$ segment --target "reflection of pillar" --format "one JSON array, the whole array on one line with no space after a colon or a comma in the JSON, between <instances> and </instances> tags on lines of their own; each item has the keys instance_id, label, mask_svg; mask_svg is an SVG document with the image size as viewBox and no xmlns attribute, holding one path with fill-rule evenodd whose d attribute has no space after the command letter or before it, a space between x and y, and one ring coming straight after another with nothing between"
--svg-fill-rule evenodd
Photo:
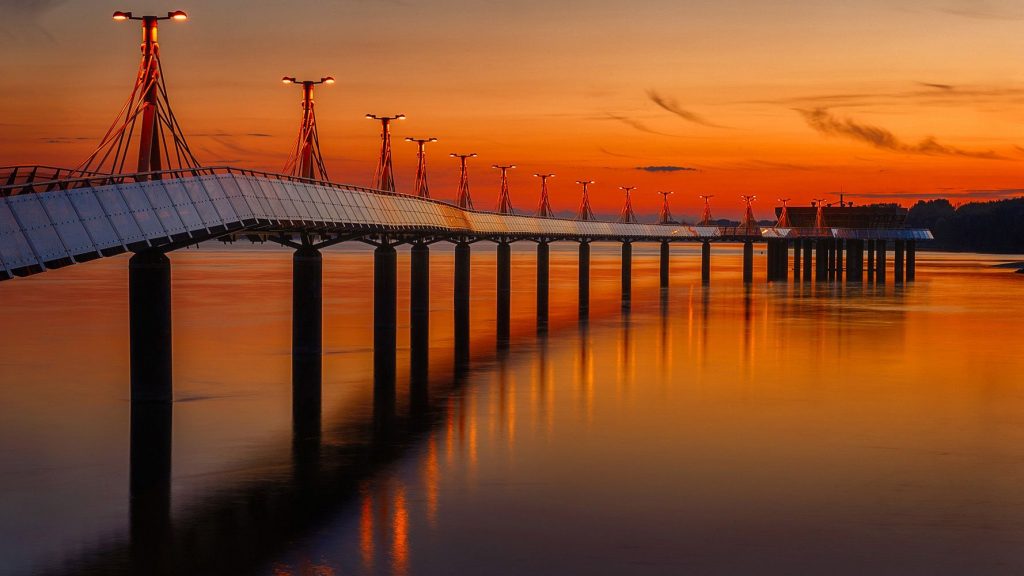
<instances>
[{"instance_id":1,"label":"reflection of pillar","mask_svg":"<svg viewBox=\"0 0 1024 576\"><path fill-rule=\"evenodd\" d=\"M470 300L470 270L471 254L469 242L461 241L456 244L455 251L454 292L454 335L456 367L464 366L469 360Z\"/></svg>"},{"instance_id":2,"label":"reflection of pillar","mask_svg":"<svg viewBox=\"0 0 1024 576\"><path fill-rule=\"evenodd\" d=\"M578 314L581 319L589 316L590 282L590 246L589 241L581 241L579 246L578 269Z\"/></svg>"},{"instance_id":3,"label":"reflection of pillar","mask_svg":"<svg viewBox=\"0 0 1024 576\"><path fill-rule=\"evenodd\" d=\"M799 240L794 240L793 247L793 281L798 283L801 279L801 272L802 268L801 261L801 246L802 242Z\"/></svg>"},{"instance_id":4,"label":"reflection of pillar","mask_svg":"<svg viewBox=\"0 0 1024 576\"><path fill-rule=\"evenodd\" d=\"M710 271L711 247L709 241L702 242L701 257L701 277L703 285L708 285L710 282Z\"/></svg>"},{"instance_id":5,"label":"reflection of pillar","mask_svg":"<svg viewBox=\"0 0 1024 576\"><path fill-rule=\"evenodd\" d=\"M914 240L908 240L906 244L906 281L911 282L915 281L916 271L916 245Z\"/></svg>"},{"instance_id":6,"label":"reflection of pillar","mask_svg":"<svg viewBox=\"0 0 1024 576\"><path fill-rule=\"evenodd\" d=\"M548 322L549 302L549 244L543 241L538 243L537 252L537 292L536 296L537 300L537 327L540 332L546 330Z\"/></svg>"},{"instance_id":7,"label":"reflection of pillar","mask_svg":"<svg viewBox=\"0 0 1024 576\"><path fill-rule=\"evenodd\" d=\"M410 252L410 374L412 399L419 401L425 398L429 360L429 270L429 246L424 243L414 243Z\"/></svg>"},{"instance_id":8,"label":"reflection of pillar","mask_svg":"<svg viewBox=\"0 0 1024 576\"><path fill-rule=\"evenodd\" d=\"M904 265L905 243L903 240L895 240L894 265L894 281L898 284L902 284L904 280Z\"/></svg>"},{"instance_id":9,"label":"reflection of pillar","mask_svg":"<svg viewBox=\"0 0 1024 576\"><path fill-rule=\"evenodd\" d=\"M374 379L376 383L387 386L393 386L395 377L397 300L397 252L393 246L385 244L376 248L374 252Z\"/></svg>"},{"instance_id":10,"label":"reflection of pillar","mask_svg":"<svg viewBox=\"0 0 1024 576\"><path fill-rule=\"evenodd\" d=\"M322 352L322 254L310 245L304 245L295 251L293 256L292 319L292 404L293 426L296 431L318 431L321 416Z\"/></svg>"},{"instance_id":11,"label":"reflection of pillar","mask_svg":"<svg viewBox=\"0 0 1024 576\"><path fill-rule=\"evenodd\" d=\"M507 344L510 337L510 296L511 292L510 247L509 242L499 242L497 247L497 337L499 344Z\"/></svg>"},{"instance_id":12,"label":"reflection of pillar","mask_svg":"<svg viewBox=\"0 0 1024 576\"><path fill-rule=\"evenodd\" d=\"M623 242L621 249L621 297L623 305L628 305L631 301L631 267L632 247L631 242Z\"/></svg>"},{"instance_id":13,"label":"reflection of pillar","mask_svg":"<svg viewBox=\"0 0 1024 576\"><path fill-rule=\"evenodd\" d=\"M886 283L886 240L882 239L877 240L876 271L876 281L881 284Z\"/></svg>"},{"instance_id":14,"label":"reflection of pillar","mask_svg":"<svg viewBox=\"0 0 1024 576\"><path fill-rule=\"evenodd\" d=\"M875 273L876 265L875 267L876 251L876 240L868 240L868 253L867 266L868 282L874 282L875 278Z\"/></svg>"},{"instance_id":15,"label":"reflection of pillar","mask_svg":"<svg viewBox=\"0 0 1024 576\"><path fill-rule=\"evenodd\" d=\"M753 282L753 244L750 240L743 242L743 282L748 284Z\"/></svg>"},{"instance_id":16,"label":"reflection of pillar","mask_svg":"<svg viewBox=\"0 0 1024 576\"><path fill-rule=\"evenodd\" d=\"M130 425L130 458L129 477L130 499L129 504L131 573L160 573L162 567L166 567L170 536L171 473L172 465L172 408L170 403L161 402L153 403L133 402L131 406Z\"/></svg>"},{"instance_id":17,"label":"reflection of pillar","mask_svg":"<svg viewBox=\"0 0 1024 576\"><path fill-rule=\"evenodd\" d=\"M151 249L134 254L129 261L130 366L131 403L154 403L171 404L172 398L171 282L171 270L169 257L157 250Z\"/></svg>"},{"instance_id":18,"label":"reflection of pillar","mask_svg":"<svg viewBox=\"0 0 1024 576\"><path fill-rule=\"evenodd\" d=\"M669 287L670 271L670 247L669 242L662 240L660 250L660 287L664 289Z\"/></svg>"}]
</instances>

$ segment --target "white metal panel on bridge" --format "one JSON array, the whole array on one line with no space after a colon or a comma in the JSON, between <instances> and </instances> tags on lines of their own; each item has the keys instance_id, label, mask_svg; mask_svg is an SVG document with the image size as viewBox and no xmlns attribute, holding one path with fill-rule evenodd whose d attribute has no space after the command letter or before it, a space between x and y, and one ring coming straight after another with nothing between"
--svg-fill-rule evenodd
<instances>
[{"instance_id":1,"label":"white metal panel on bridge","mask_svg":"<svg viewBox=\"0 0 1024 576\"><path fill-rule=\"evenodd\" d=\"M665 240L721 238L719 227L582 221L469 211L441 202L347 186L312 183L247 173L230 172L148 181L74 187L0 197L0 275L25 274L110 254L179 242L199 242L229 231L259 230L292 233L306 231L327 233L365 230L379 232L409 232L500 237L539 237L553 239ZM912 230L856 231L837 229L830 232L840 238L876 238L931 239L928 231Z\"/></svg>"}]
</instances>

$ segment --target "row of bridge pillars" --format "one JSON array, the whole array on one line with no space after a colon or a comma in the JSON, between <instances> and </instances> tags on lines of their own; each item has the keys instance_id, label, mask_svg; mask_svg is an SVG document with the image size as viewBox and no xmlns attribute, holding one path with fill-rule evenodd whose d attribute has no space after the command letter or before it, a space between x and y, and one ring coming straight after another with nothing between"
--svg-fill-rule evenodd
<instances>
[{"instance_id":1,"label":"row of bridge pillars","mask_svg":"<svg viewBox=\"0 0 1024 576\"><path fill-rule=\"evenodd\" d=\"M133 404L169 404L172 400L171 311L170 259L158 250L148 250L135 254L129 261L130 344L131 348L131 397ZM865 269L867 282L885 283L887 279L888 243L884 240L801 239L767 241L767 279L772 282L788 280L790 269L794 280L837 281L863 282ZM322 370L322 254L308 241L294 250L293 267L292 377L297 420L305 419L302 414L319 411ZM374 371L380 381L393 381L395 374L394 357L397 346L397 245L383 238L374 252ZM430 262L428 242L413 242L410 253L410 350L417 365L425 365L429 343L429 288ZM463 364L468 360L470 324L470 241L464 238L456 243L454 270L454 324L456 361ZM497 344L507 345L510 337L511 275L511 242L497 242ZM550 245L542 239L537 246L537 329L545 330L549 321ZM578 310L580 318L588 317L590 306L590 241L579 242L578 263ZM916 253L914 241L894 241L893 274L895 283L915 280ZM621 291L623 306L629 307L632 294L632 243L627 241L621 245ZM753 282L753 243L748 241L742 247L742 276L745 283ZM669 282L670 243L660 243L660 286L667 289ZM711 283L711 244L701 243L701 282ZM793 253L790 267L789 246Z\"/></svg>"},{"instance_id":2,"label":"row of bridge pillars","mask_svg":"<svg viewBox=\"0 0 1024 576\"><path fill-rule=\"evenodd\" d=\"M798 239L794 240L767 240L767 279L771 282L787 282L791 268L793 281L842 282L845 274L846 282L869 282L883 284L887 282L889 245L887 240ZM895 240L893 244L893 281L898 284L916 280L916 246L914 240ZM748 282L748 271L752 259L744 246L744 280ZM792 245L793 265L789 266L789 249Z\"/></svg>"}]
</instances>

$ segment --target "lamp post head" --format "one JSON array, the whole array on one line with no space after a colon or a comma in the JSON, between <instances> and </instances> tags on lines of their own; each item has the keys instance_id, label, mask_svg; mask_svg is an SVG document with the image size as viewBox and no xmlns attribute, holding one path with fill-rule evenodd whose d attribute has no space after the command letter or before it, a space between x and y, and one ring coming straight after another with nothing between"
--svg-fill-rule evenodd
<instances>
[{"instance_id":1,"label":"lamp post head","mask_svg":"<svg viewBox=\"0 0 1024 576\"><path fill-rule=\"evenodd\" d=\"M130 12L119 11L115 11L112 16L114 21L123 21L128 20L132 18L132 13Z\"/></svg>"},{"instance_id":2,"label":"lamp post head","mask_svg":"<svg viewBox=\"0 0 1024 576\"><path fill-rule=\"evenodd\" d=\"M322 77L320 81L322 83L330 85L335 83L335 79L331 76L326 76L328 77Z\"/></svg>"},{"instance_id":3,"label":"lamp post head","mask_svg":"<svg viewBox=\"0 0 1024 576\"><path fill-rule=\"evenodd\" d=\"M289 77L285 76L281 80L283 84L288 84L297 83L297 80L293 77Z\"/></svg>"},{"instance_id":4,"label":"lamp post head","mask_svg":"<svg viewBox=\"0 0 1024 576\"><path fill-rule=\"evenodd\" d=\"M186 21L188 18L187 14L184 11L178 10L172 12L168 12L167 18L177 21Z\"/></svg>"}]
</instances>

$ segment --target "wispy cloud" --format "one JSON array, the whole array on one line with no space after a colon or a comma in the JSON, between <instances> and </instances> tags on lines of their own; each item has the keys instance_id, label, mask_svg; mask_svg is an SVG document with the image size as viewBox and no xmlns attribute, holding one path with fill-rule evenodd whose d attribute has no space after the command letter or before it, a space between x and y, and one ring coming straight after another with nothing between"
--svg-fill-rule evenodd
<instances>
[{"instance_id":1,"label":"wispy cloud","mask_svg":"<svg viewBox=\"0 0 1024 576\"><path fill-rule=\"evenodd\" d=\"M52 34L39 23L39 19L48 12L66 3L66 0L0 0L0 11L4 16L0 21L0 29L9 39L22 38L28 34L40 34L50 41L54 41Z\"/></svg>"},{"instance_id":2,"label":"wispy cloud","mask_svg":"<svg viewBox=\"0 0 1024 576\"><path fill-rule=\"evenodd\" d=\"M963 198L967 199L982 198L988 199L993 198L1012 198L1024 196L1024 189L1009 188L1011 189L986 189L954 191L918 192L875 192L853 193L847 192L843 195L847 198L886 199L897 199L901 198L912 199ZM832 195L839 195L835 191Z\"/></svg>"},{"instance_id":3,"label":"wispy cloud","mask_svg":"<svg viewBox=\"0 0 1024 576\"><path fill-rule=\"evenodd\" d=\"M1020 20L1024 17L1024 13L1019 9L1019 5L1015 5L1010 2L1003 0L951 0L944 6L936 9L941 12L952 15L976 19L993 20Z\"/></svg>"},{"instance_id":4,"label":"wispy cloud","mask_svg":"<svg viewBox=\"0 0 1024 576\"><path fill-rule=\"evenodd\" d=\"M698 168L670 165L652 165L650 166L639 166L634 169L638 170L657 173L662 172L698 171Z\"/></svg>"},{"instance_id":5,"label":"wispy cloud","mask_svg":"<svg viewBox=\"0 0 1024 576\"><path fill-rule=\"evenodd\" d=\"M672 113L689 122L708 127L723 128L725 127L714 123L693 112L683 108L673 99L662 96L655 91L648 89L647 94L649 99L663 109Z\"/></svg>"},{"instance_id":6,"label":"wispy cloud","mask_svg":"<svg viewBox=\"0 0 1024 576\"><path fill-rule=\"evenodd\" d=\"M654 130L642 122L633 118L615 115L608 112L607 116L609 119L616 120L632 127L637 130L648 133L665 136L676 136L674 135Z\"/></svg>"},{"instance_id":7,"label":"wispy cloud","mask_svg":"<svg viewBox=\"0 0 1024 576\"><path fill-rule=\"evenodd\" d=\"M859 123L850 118L841 118L832 114L825 108L797 109L809 126L824 135L841 137L865 143L879 149L912 154L953 156L983 159L1007 159L993 151L971 151L941 144L935 138L930 136L915 144L908 143L901 140L890 131L881 127Z\"/></svg>"}]
</instances>

